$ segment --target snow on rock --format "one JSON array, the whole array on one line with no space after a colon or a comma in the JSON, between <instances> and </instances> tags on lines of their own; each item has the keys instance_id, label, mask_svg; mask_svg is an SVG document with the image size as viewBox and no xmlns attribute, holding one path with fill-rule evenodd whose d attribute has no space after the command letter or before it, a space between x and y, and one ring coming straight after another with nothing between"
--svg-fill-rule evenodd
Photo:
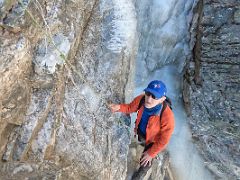
<instances>
[{"instance_id":1,"label":"snow on rock","mask_svg":"<svg viewBox=\"0 0 240 180\"><path fill-rule=\"evenodd\" d=\"M45 74L43 73L52 74L54 73L56 69L56 65L59 64L59 65L63 64L65 60L64 57L66 57L70 49L70 43L68 39L68 38L61 34L58 34L54 36L52 40L50 40L49 45L44 39L42 42L38 47L37 52L37 54L34 60L33 61L35 65L35 72L39 74Z\"/></svg>"}]
</instances>

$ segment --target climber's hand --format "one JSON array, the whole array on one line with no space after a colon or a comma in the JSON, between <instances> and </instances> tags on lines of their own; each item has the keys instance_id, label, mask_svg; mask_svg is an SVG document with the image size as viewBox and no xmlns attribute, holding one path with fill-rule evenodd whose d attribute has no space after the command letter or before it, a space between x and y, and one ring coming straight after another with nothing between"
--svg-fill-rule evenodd
<instances>
[{"instance_id":1,"label":"climber's hand","mask_svg":"<svg viewBox=\"0 0 240 180\"><path fill-rule=\"evenodd\" d=\"M152 157L146 152L145 151L142 155L141 159L140 160L140 165L145 167L145 165L146 167L148 163L150 167L152 162Z\"/></svg>"},{"instance_id":2,"label":"climber's hand","mask_svg":"<svg viewBox=\"0 0 240 180\"><path fill-rule=\"evenodd\" d=\"M108 106L112 112L118 112L116 111L120 110L120 105L118 104L108 104Z\"/></svg>"}]
</instances>

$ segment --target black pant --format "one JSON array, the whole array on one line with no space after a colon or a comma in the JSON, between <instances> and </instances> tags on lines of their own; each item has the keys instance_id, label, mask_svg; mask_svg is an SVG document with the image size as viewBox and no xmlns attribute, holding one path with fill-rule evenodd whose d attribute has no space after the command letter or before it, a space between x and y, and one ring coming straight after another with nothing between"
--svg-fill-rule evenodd
<instances>
[{"instance_id":1,"label":"black pant","mask_svg":"<svg viewBox=\"0 0 240 180\"><path fill-rule=\"evenodd\" d=\"M150 147L151 149L151 145L152 147L153 143L151 143L147 145L146 144L146 136L142 133L140 129L138 128L137 132L138 136L138 141L141 142L144 147L144 151L143 152L147 151Z\"/></svg>"}]
</instances>

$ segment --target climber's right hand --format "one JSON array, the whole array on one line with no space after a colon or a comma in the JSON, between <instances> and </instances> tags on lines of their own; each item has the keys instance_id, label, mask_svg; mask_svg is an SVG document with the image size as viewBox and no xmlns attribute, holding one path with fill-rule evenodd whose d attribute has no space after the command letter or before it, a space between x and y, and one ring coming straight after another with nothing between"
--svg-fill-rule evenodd
<instances>
[{"instance_id":1,"label":"climber's right hand","mask_svg":"<svg viewBox=\"0 0 240 180\"><path fill-rule=\"evenodd\" d=\"M118 104L108 104L108 106L112 112L116 112L120 110L120 105Z\"/></svg>"}]
</instances>

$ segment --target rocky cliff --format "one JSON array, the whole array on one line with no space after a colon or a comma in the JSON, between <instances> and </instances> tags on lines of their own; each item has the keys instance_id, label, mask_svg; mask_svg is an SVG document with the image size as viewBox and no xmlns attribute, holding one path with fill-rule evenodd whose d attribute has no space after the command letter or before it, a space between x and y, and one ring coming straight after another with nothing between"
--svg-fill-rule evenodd
<instances>
[{"instance_id":1,"label":"rocky cliff","mask_svg":"<svg viewBox=\"0 0 240 180\"><path fill-rule=\"evenodd\" d=\"M170 1L167 5L162 1L148 1L144 0L134 1L120 0L77 0L73 1L4 0L0 2L0 155L0 179L110 179L126 179L128 174L136 168L139 159L137 151L142 151L132 146L130 136L129 119L119 114L112 115L107 106L108 102L129 102L133 91L133 82L135 71L135 60L142 61L145 70L137 73L139 83L151 72L169 63L174 63L179 66L178 70L181 71L187 60L184 72L183 95L192 130L192 135L206 161L206 165L218 178L227 179L238 179L240 175L240 131L239 92L240 88L239 69L240 64L239 55L240 4L237 0L225 1L200 0L196 1ZM141 178L163 179L169 160L169 155L165 152L158 157L161 161L154 163L150 175ZM169 179L172 172L168 172Z\"/></svg>"},{"instance_id":2,"label":"rocky cliff","mask_svg":"<svg viewBox=\"0 0 240 180\"><path fill-rule=\"evenodd\" d=\"M25 178L48 179L126 179L128 147L130 141L130 133L121 116L112 115L107 106L108 101L122 102L131 95L134 58L137 46L135 13L133 2L124 0L118 1L79 0L75 1L40 1L36 0L30 1L26 0L20 1L14 0L10 1L0 1L0 50L1 54L0 61L0 100L1 104L0 133L0 154L2 161L0 165L0 173L1 179L21 179Z\"/></svg>"},{"instance_id":3,"label":"rocky cliff","mask_svg":"<svg viewBox=\"0 0 240 180\"><path fill-rule=\"evenodd\" d=\"M239 75L240 71L240 22L239 9L240 5L239 1L216 1L208 0L204 1L200 0L194 10L194 16L191 29L192 35L191 41L193 52L193 56L187 64L184 79L184 90L183 95L186 107L190 117L190 121L193 137L199 146L209 168L218 178L229 179L240 179L240 173L240 112L239 108L240 98L240 79Z\"/></svg>"}]
</instances>

